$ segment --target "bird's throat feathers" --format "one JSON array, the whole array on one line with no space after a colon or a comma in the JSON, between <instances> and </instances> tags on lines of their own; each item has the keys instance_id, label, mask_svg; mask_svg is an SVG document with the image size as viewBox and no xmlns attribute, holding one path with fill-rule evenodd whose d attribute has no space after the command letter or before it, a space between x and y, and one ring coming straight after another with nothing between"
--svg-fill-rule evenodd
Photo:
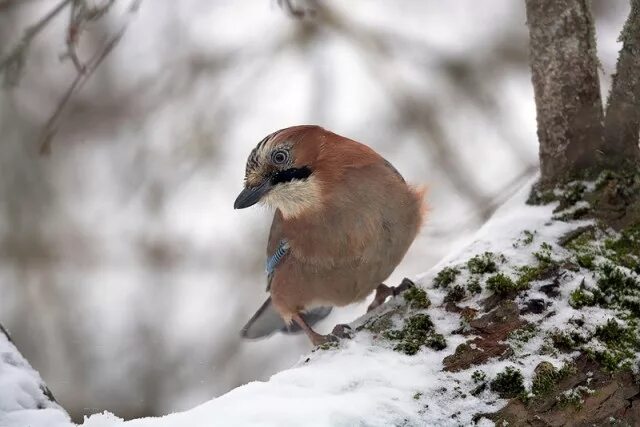
<instances>
[{"instance_id":1,"label":"bird's throat feathers","mask_svg":"<svg viewBox=\"0 0 640 427\"><path fill-rule=\"evenodd\" d=\"M316 210L322 207L322 196L321 187L316 176L311 175L306 178L301 180L297 179L289 181L285 184L277 185L264 197L264 201L268 206L281 211L284 219L290 219L298 217L302 214Z\"/></svg>"}]
</instances>

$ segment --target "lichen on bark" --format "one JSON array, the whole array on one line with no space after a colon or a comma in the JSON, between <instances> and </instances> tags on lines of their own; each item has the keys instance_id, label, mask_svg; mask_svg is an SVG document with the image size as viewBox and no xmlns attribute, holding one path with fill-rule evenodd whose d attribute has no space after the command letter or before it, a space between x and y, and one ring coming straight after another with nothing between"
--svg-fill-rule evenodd
<instances>
[{"instance_id":1,"label":"lichen on bark","mask_svg":"<svg viewBox=\"0 0 640 427\"><path fill-rule=\"evenodd\" d=\"M640 131L640 0L631 0L631 8L629 16L619 38L622 45L619 55L618 60L606 109L604 143L600 150L604 161L610 166L619 166L620 159L637 164L640 160L640 150L638 146Z\"/></svg>"},{"instance_id":2,"label":"lichen on bark","mask_svg":"<svg viewBox=\"0 0 640 427\"><path fill-rule=\"evenodd\" d=\"M597 150L602 145L603 133L603 112L598 75L595 30L588 0L526 0L526 12L530 35L530 59L537 114L538 136L540 147L540 157L543 186L551 186L598 167Z\"/></svg>"}]
</instances>

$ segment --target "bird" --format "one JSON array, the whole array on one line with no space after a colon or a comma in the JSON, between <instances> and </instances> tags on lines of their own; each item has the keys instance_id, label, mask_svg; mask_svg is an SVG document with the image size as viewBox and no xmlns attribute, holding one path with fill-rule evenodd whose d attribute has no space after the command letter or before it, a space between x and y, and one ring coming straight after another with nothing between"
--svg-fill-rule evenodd
<instances>
[{"instance_id":1,"label":"bird","mask_svg":"<svg viewBox=\"0 0 640 427\"><path fill-rule=\"evenodd\" d=\"M395 167L369 146L314 125L298 125L273 132L261 140L250 153L246 163L244 187L234 202L234 209L243 209L261 203L275 210L267 244L267 299L242 329L241 334L244 338L258 338L267 336L279 330L286 332L305 332L313 345L319 345L350 334L347 326L338 324L331 334L323 335L313 330L313 325L328 315L332 308L346 305L363 300L375 290L375 296L367 311L384 303L387 298L407 289L412 283L406 279L397 288L383 284L402 260L421 228L427 211L424 186L410 186Z\"/></svg>"}]
</instances>

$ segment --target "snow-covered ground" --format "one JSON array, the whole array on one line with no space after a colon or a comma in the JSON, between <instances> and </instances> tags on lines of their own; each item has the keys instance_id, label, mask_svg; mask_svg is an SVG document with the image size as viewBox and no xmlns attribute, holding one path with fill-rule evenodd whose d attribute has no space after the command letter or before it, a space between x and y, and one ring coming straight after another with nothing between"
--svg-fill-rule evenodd
<instances>
[{"instance_id":1,"label":"snow-covered ground","mask_svg":"<svg viewBox=\"0 0 640 427\"><path fill-rule=\"evenodd\" d=\"M0 329L0 427L28 427L32 426L53 427L69 427L70 421L68 414L48 396L49 392L38 372L34 370L28 362L19 352L4 332Z\"/></svg>"},{"instance_id":2,"label":"snow-covered ground","mask_svg":"<svg viewBox=\"0 0 640 427\"><path fill-rule=\"evenodd\" d=\"M308 426L469 425L474 414L495 412L507 402L488 389L474 396L465 392L475 387L471 375L476 368L472 367L455 373L443 371L443 358L453 353L457 346L469 338L452 332L460 327L460 315L444 310L445 289L433 287L433 278L444 266L464 264L472 256L489 251L503 255L508 260L503 269L507 275L519 266L528 265L535 261L533 253L541 248L544 242L551 244L551 254L560 253L563 249L554 245L558 238L586 222L561 222L552 219L555 203L544 206L526 206L525 201L531 187L530 182L495 213L491 219L466 246L417 279L417 283L426 291L433 305L427 311L437 331L446 337L447 347L440 351L422 348L416 355L410 356L393 350L393 343L363 328L350 340L343 340L337 348L317 349L302 358L292 367L274 375L267 381L251 382L190 410L161 417L125 421L110 413L95 414L85 419L81 427L169 427L222 425L227 426ZM71 426L64 411L52 403L44 410L32 409L42 396L38 394L40 378L17 353L12 344L0 341L3 357L0 373L13 372L22 366L23 374L0 375L0 409L9 412L0 416L0 425L14 427ZM526 387L530 386L534 368L542 361L550 362L559 369L567 355L541 355L537 349L541 345L543 333L524 344L514 356L505 360L493 360L481 366L489 379L508 366L515 366L523 372ZM527 292L527 298L540 298L553 305L553 310L543 314L529 314L524 317L543 331L551 330L579 313L567 304L569 293L579 285L580 277L563 282L560 297L551 299L532 286ZM371 318L400 305L398 299L353 322L355 329ZM587 317L594 323L603 322L609 314L603 309L589 307ZM491 294L485 288L481 294L464 300L462 305L479 307L478 302ZM513 244L523 237L523 230L535 230L535 236L525 245ZM490 421L482 419L480 424L491 425ZM17 367L7 363L18 359Z\"/></svg>"}]
</instances>

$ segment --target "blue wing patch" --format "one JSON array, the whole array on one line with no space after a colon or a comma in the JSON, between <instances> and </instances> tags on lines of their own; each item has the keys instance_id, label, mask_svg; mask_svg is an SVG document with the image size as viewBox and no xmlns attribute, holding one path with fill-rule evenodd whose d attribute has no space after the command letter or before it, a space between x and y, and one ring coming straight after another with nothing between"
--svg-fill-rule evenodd
<instances>
[{"instance_id":1,"label":"blue wing patch","mask_svg":"<svg viewBox=\"0 0 640 427\"><path fill-rule=\"evenodd\" d=\"M279 244L274 253L267 259L265 267L268 277L268 281L267 292L270 288L271 279L275 270L278 265L287 254L289 250L289 244L285 240L281 240Z\"/></svg>"}]
</instances>

